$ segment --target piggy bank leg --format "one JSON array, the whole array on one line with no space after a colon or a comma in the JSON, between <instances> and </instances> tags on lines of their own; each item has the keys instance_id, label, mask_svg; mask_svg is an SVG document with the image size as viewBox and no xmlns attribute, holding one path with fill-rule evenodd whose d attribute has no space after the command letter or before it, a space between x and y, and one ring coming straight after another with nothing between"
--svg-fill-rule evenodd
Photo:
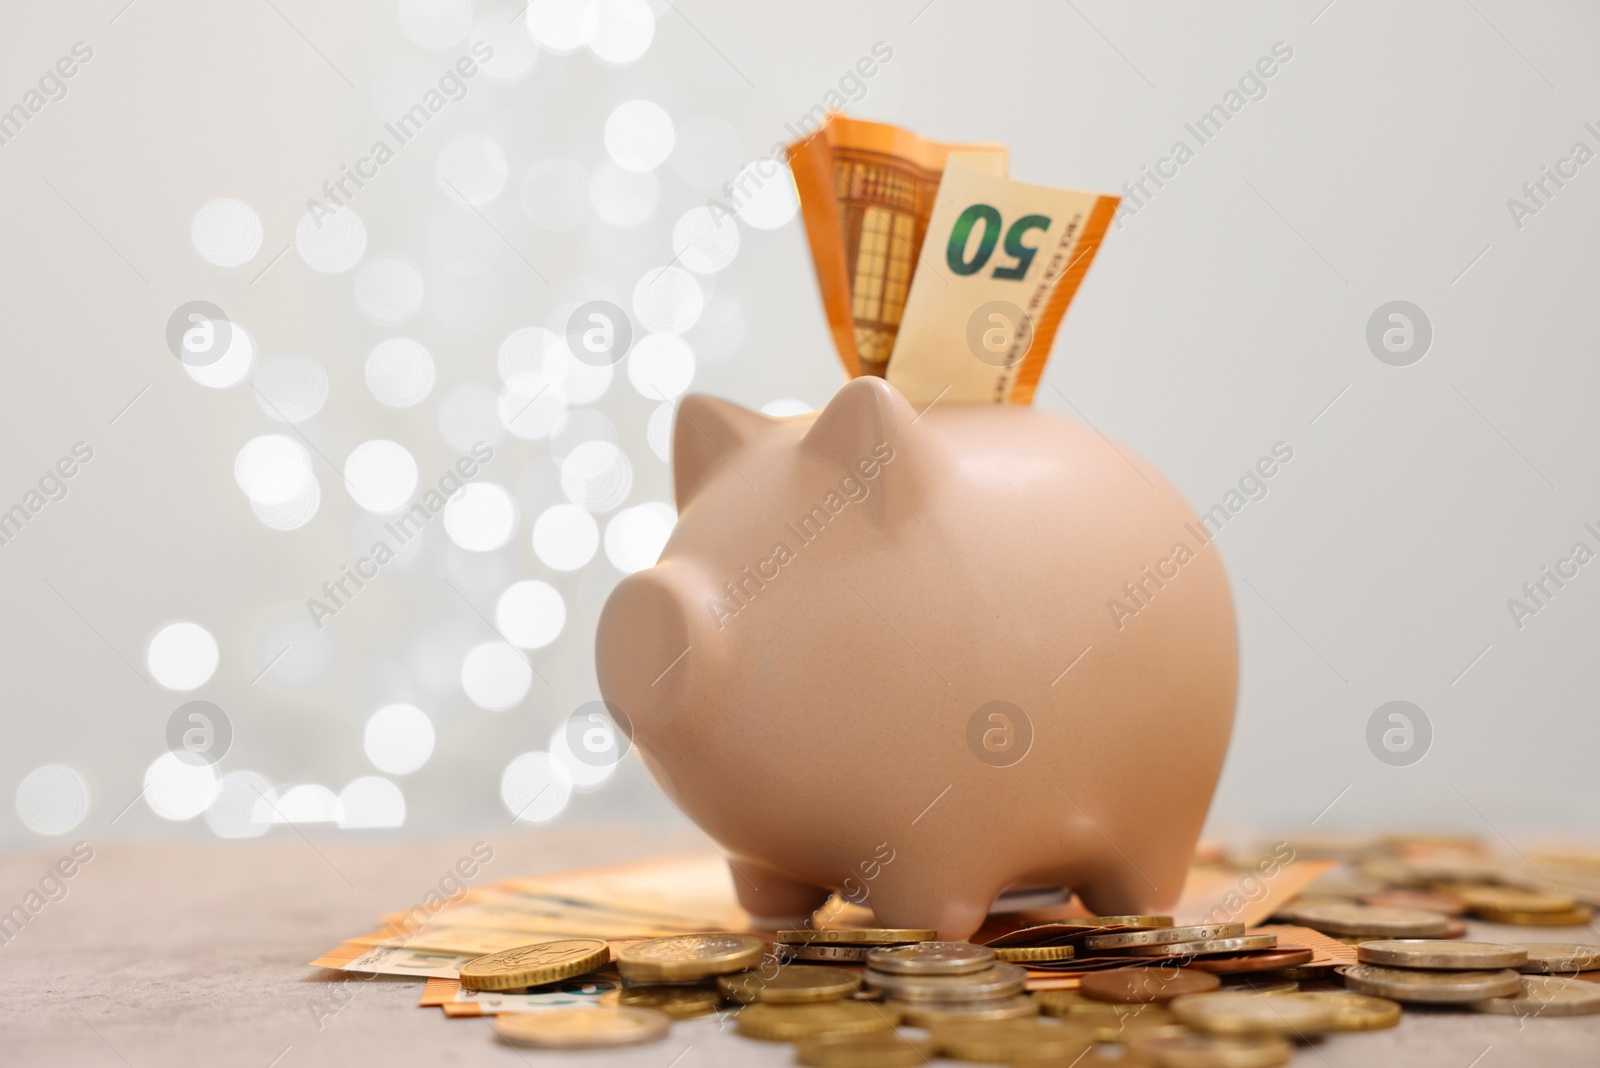
<instances>
[{"instance_id":1,"label":"piggy bank leg","mask_svg":"<svg viewBox=\"0 0 1600 1068\"><path fill-rule=\"evenodd\" d=\"M866 903L873 910L878 924L887 928L934 929L941 941L965 941L983 924L998 891L990 886L951 886L935 877L924 880L909 879L875 888Z\"/></svg>"},{"instance_id":2,"label":"piggy bank leg","mask_svg":"<svg viewBox=\"0 0 1600 1068\"><path fill-rule=\"evenodd\" d=\"M1170 909L1175 902L1182 887L1184 874L1176 871L1168 873L1153 869L1148 876L1125 866L1103 873L1071 889L1092 915L1134 915L1160 913Z\"/></svg>"},{"instance_id":3,"label":"piggy bank leg","mask_svg":"<svg viewBox=\"0 0 1600 1068\"><path fill-rule=\"evenodd\" d=\"M751 916L758 927L799 927L808 925L813 913L828 900L831 890L795 880L757 862L741 858L730 858L729 863L739 903Z\"/></svg>"}]
</instances>

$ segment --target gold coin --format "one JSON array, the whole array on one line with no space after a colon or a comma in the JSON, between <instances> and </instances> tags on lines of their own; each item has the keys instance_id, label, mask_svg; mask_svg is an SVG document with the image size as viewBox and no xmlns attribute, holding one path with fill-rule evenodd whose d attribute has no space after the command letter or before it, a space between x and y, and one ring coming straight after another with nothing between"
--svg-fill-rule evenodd
<instances>
[{"instance_id":1,"label":"gold coin","mask_svg":"<svg viewBox=\"0 0 1600 1068\"><path fill-rule=\"evenodd\" d=\"M1573 1016L1600 1013L1600 985L1561 977L1560 976L1523 976L1521 992L1510 996L1498 997L1472 1002L1470 1007L1476 1011L1504 1015L1531 1016Z\"/></svg>"},{"instance_id":2,"label":"gold coin","mask_svg":"<svg viewBox=\"0 0 1600 1068\"><path fill-rule=\"evenodd\" d=\"M1129 1055L1138 1063L1161 1068L1275 1068L1288 1062L1293 1054L1293 1048L1286 1039L1276 1036L1262 1036L1243 1038L1222 1038L1186 1033L1172 1033L1163 1031L1138 1036L1129 1043Z\"/></svg>"},{"instance_id":3,"label":"gold coin","mask_svg":"<svg viewBox=\"0 0 1600 1068\"><path fill-rule=\"evenodd\" d=\"M1271 995L1248 992L1218 992L1188 995L1176 999L1169 1005L1173 1016L1182 1024L1202 1033L1225 1036L1266 1035L1307 1036L1331 1030L1335 1022L1335 1012L1316 998L1298 993Z\"/></svg>"},{"instance_id":4,"label":"gold coin","mask_svg":"<svg viewBox=\"0 0 1600 1068\"><path fill-rule=\"evenodd\" d=\"M995 959L1006 962L1021 963L1062 961L1072 959L1076 953L1072 945L1056 945L1054 946L1035 946L1001 947L994 949Z\"/></svg>"},{"instance_id":5,"label":"gold coin","mask_svg":"<svg viewBox=\"0 0 1600 1068\"><path fill-rule=\"evenodd\" d=\"M934 1042L944 1056L961 1060L1010 1063L1049 1060L1071 1061L1093 1047L1097 1041L1093 1029L1046 1020L1025 1018L987 1023L968 1023L944 1027L933 1033Z\"/></svg>"},{"instance_id":6,"label":"gold coin","mask_svg":"<svg viewBox=\"0 0 1600 1068\"><path fill-rule=\"evenodd\" d=\"M553 1049L575 1049L619 1046L658 1040L668 1033L670 1021L666 1015L649 1009L614 1007L572 1007L549 1009L533 1012L499 1014L494 1017L494 1027L501 1038L511 1043Z\"/></svg>"},{"instance_id":7,"label":"gold coin","mask_svg":"<svg viewBox=\"0 0 1600 1068\"><path fill-rule=\"evenodd\" d=\"M598 999L600 1005L651 1009L662 1013L673 1019L687 1019L712 1014L722 1005L722 996L715 988L704 986L674 985L648 985L605 991Z\"/></svg>"},{"instance_id":8,"label":"gold coin","mask_svg":"<svg viewBox=\"0 0 1600 1068\"><path fill-rule=\"evenodd\" d=\"M1593 916L1593 911L1589 906L1579 906L1562 912L1542 911L1506 911L1484 908L1475 909L1475 913L1478 918L1488 922L1525 926L1581 926L1589 923Z\"/></svg>"},{"instance_id":9,"label":"gold coin","mask_svg":"<svg viewBox=\"0 0 1600 1068\"><path fill-rule=\"evenodd\" d=\"M758 1001L776 1004L795 1004L839 1000L855 993L860 981L857 971L821 965L788 964L774 970L758 969L719 977L717 984L722 993L732 1000L747 1004Z\"/></svg>"},{"instance_id":10,"label":"gold coin","mask_svg":"<svg viewBox=\"0 0 1600 1068\"><path fill-rule=\"evenodd\" d=\"M1521 946L1528 951L1528 961L1517 969L1525 973L1572 973L1600 969L1600 945L1573 943L1526 943Z\"/></svg>"},{"instance_id":11,"label":"gold coin","mask_svg":"<svg viewBox=\"0 0 1600 1068\"><path fill-rule=\"evenodd\" d=\"M1403 938L1408 937L1437 937L1449 930L1448 917L1422 910L1378 907L1347 903L1298 904L1294 910L1295 919L1305 926L1332 935Z\"/></svg>"},{"instance_id":12,"label":"gold coin","mask_svg":"<svg viewBox=\"0 0 1600 1068\"><path fill-rule=\"evenodd\" d=\"M1023 992L1026 980L1026 971L1015 964L995 963L983 971L959 975L903 975L867 970L864 977L869 987L883 991L888 996L903 1002L914 1002L918 1004L986 1001L1010 998Z\"/></svg>"},{"instance_id":13,"label":"gold coin","mask_svg":"<svg viewBox=\"0 0 1600 1068\"><path fill-rule=\"evenodd\" d=\"M825 961L844 963L864 963L874 947L866 945L828 944L811 945L777 944L773 947L781 960Z\"/></svg>"},{"instance_id":14,"label":"gold coin","mask_svg":"<svg viewBox=\"0 0 1600 1068\"><path fill-rule=\"evenodd\" d=\"M1144 928L1151 927L1172 927L1175 919L1171 916L1149 915L1114 915L1112 916L1099 916L1067 919L1061 922L1084 926L1127 926Z\"/></svg>"},{"instance_id":15,"label":"gold coin","mask_svg":"<svg viewBox=\"0 0 1600 1068\"><path fill-rule=\"evenodd\" d=\"M1166 1029L1181 1029L1172 1015L1164 1006L1149 1005L1145 1006L1128 1006L1134 1010L1116 1017L1106 1018L1084 1015L1069 1018L1070 1022L1087 1025L1093 1028L1096 1040L1103 1043L1132 1044L1139 1036Z\"/></svg>"},{"instance_id":16,"label":"gold coin","mask_svg":"<svg viewBox=\"0 0 1600 1068\"><path fill-rule=\"evenodd\" d=\"M1295 979L1271 977L1261 973L1256 973L1224 982L1223 991L1242 991L1268 995L1299 992L1299 983Z\"/></svg>"},{"instance_id":17,"label":"gold coin","mask_svg":"<svg viewBox=\"0 0 1600 1068\"><path fill-rule=\"evenodd\" d=\"M931 1049L924 1043L916 1042L891 1032L875 1032L864 1034L836 1034L803 1041L796 1046L796 1059L799 1064L825 1068L897 1068L923 1065L931 1060Z\"/></svg>"},{"instance_id":18,"label":"gold coin","mask_svg":"<svg viewBox=\"0 0 1600 1068\"><path fill-rule=\"evenodd\" d=\"M1200 925L1144 928L1139 930L1087 936L1084 940L1084 947L1089 950L1102 950L1155 945L1244 936L1245 926L1239 923L1216 923Z\"/></svg>"},{"instance_id":19,"label":"gold coin","mask_svg":"<svg viewBox=\"0 0 1600 1068\"><path fill-rule=\"evenodd\" d=\"M889 945L933 941L937 936L937 932L927 929L888 929L839 928L835 929L792 929L777 932L776 941L783 944L802 945L839 943L862 945Z\"/></svg>"},{"instance_id":20,"label":"gold coin","mask_svg":"<svg viewBox=\"0 0 1600 1068\"><path fill-rule=\"evenodd\" d=\"M869 967L879 972L913 975L953 975L982 971L990 967L998 957L995 950L965 942L929 941L910 945L870 949L867 959Z\"/></svg>"},{"instance_id":21,"label":"gold coin","mask_svg":"<svg viewBox=\"0 0 1600 1068\"><path fill-rule=\"evenodd\" d=\"M936 1026L947 1026L960 1023L1029 1018L1039 1014L1039 1002L1023 995L1004 999L968 1003L932 1004L893 1001L889 1002L900 1011L903 1024L930 1029Z\"/></svg>"},{"instance_id":22,"label":"gold coin","mask_svg":"<svg viewBox=\"0 0 1600 1068\"><path fill-rule=\"evenodd\" d=\"M1394 968L1369 964L1354 964L1335 969L1343 976L1347 988L1356 992L1406 1002L1441 1004L1467 1003L1489 998L1510 996L1520 992L1522 975L1510 970L1484 971L1430 971Z\"/></svg>"},{"instance_id":23,"label":"gold coin","mask_svg":"<svg viewBox=\"0 0 1600 1068\"><path fill-rule=\"evenodd\" d=\"M617 953L617 967L624 979L642 982L697 980L751 968L763 960L767 943L753 935L729 933L677 935L652 939L625 947Z\"/></svg>"},{"instance_id":24,"label":"gold coin","mask_svg":"<svg viewBox=\"0 0 1600 1068\"><path fill-rule=\"evenodd\" d=\"M796 1005L753 1004L741 1010L735 1017L739 1032L747 1037L765 1040L790 1042L832 1034L855 1034L878 1031L893 1031L899 1016L892 1006L850 1000Z\"/></svg>"},{"instance_id":25,"label":"gold coin","mask_svg":"<svg viewBox=\"0 0 1600 1068\"><path fill-rule=\"evenodd\" d=\"M1086 996L1078 990L1044 990L1031 993L1032 997L1047 1015L1062 1017L1090 1016L1095 1017L1116 1017L1139 1010L1144 1006L1094 999Z\"/></svg>"},{"instance_id":26,"label":"gold coin","mask_svg":"<svg viewBox=\"0 0 1600 1068\"><path fill-rule=\"evenodd\" d=\"M1439 939L1366 940L1357 946L1357 959L1362 962L1417 969L1450 970L1517 968L1526 963L1528 955L1523 947L1505 944Z\"/></svg>"},{"instance_id":27,"label":"gold coin","mask_svg":"<svg viewBox=\"0 0 1600 1068\"><path fill-rule=\"evenodd\" d=\"M1242 935L1238 936L1149 946L1136 946L1125 949L1126 955L1141 957L1170 957L1191 956L1261 950L1277 947L1276 935Z\"/></svg>"},{"instance_id":28,"label":"gold coin","mask_svg":"<svg viewBox=\"0 0 1600 1068\"><path fill-rule=\"evenodd\" d=\"M1556 893L1546 893L1502 886L1453 886L1450 892L1463 900L1475 911L1486 909L1502 912L1569 912L1577 906L1577 902L1572 896Z\"/></svg>"},{"instance_id":29,"label":"gold coin","mask_svg":"<svg viewBox=\"0 0 1600 1068\"><path fill-rule=\"evenodd\" d=\"M478 957L461 965L459 971L460 985L466 989L502 991L546 984L586 973L604 966L610 959L608 944L602 939L576 938L533 943Z\"/></svg>"},{"instance_id":30,"label":"gold coin","mask_svg":"<svg viewBox=\"0 0 1600 1068\"><path fill-rule=\"evenodd\" d=\"M1305 996L1319 999L1334 1011L1333 1031L1362 1031L1384 1029L1397 1025L1402 1014L1400 1004L1390 999L1343 991L1316 991L1304 992Z\"/></svg>"}]
</instances>

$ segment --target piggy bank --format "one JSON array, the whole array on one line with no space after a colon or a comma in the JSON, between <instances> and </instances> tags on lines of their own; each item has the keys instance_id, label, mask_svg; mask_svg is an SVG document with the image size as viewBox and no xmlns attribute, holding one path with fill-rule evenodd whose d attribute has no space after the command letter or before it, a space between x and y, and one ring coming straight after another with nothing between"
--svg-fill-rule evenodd
<instances>
[{"instance_id":1,"label":"piggy bank","mask_svg":"<svg viewBox=\"0 0 1600 1068\"><path fill-rule=\"evenodd\" d=\"M1208 530L1159 474L1094 430L1026 405L933 405L919 413L884 379L864 376L847 383L820 412L775 419L702 395L683 399L674 431L673 474L679 521L657 564L623 579L604 606L596 637L601 695L630 723L634 744L664 792L726 852L742 906L773 924L808 917L833 891L872 908L881 926L936 929L942 939L967 939L1006 893L1069 889L1095 914L1158 913L1177 901L1229 740L1238 678L1235 626L1229 586Z\"/></svg>"}]
</instances>

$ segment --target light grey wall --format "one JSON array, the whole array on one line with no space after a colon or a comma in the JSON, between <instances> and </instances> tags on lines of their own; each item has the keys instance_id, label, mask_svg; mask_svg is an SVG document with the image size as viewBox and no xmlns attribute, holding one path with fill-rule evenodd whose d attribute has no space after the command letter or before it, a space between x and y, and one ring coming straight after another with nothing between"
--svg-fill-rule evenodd
<instances>
[{"instance_id":1,"label":"light grey wall","mask_svg":"<svg viewBox=\"0 0 1600 1068\"><path fill-rule=\"evenodd\" d=\"M164 821L139 794L175 707L197 697L224 709L235 736L220 770L338 790L377 771L362 750L362 724L379 704L407 699L430 715L439 739L426 766L399 776L409 834L506 824L500 774L595 694L591 646L595 613L620 573L602 554L576 575L553 572L531 550L532 520L561 497L548 442L502 437L483 476L517 493L522 520L509 547L484 555L454 548L436 519L410 570L387 570L323 631L308 630L304 602L372 539L337 470L357 443L383 437L405 444L428 483L460 454L438 431L440 402L465 383L497 390L500 341L595 296L626 303L638 278L673 260L672 225L714 192L684 179L761 157L880 40L894 51L849 110L942 138L1006 141L1019 179L1115 191L1185 142L1194 154L1110 237L1058 339L1039 405L1087 420L1152 460L1200 509L1212 506L1278 441L1295 455L1218 539L1235 586L1244 661L1240 710L1212 829L1439 825L1511 834L1595 827L1600 563L1586 566L1519 628L1506 602L1580 541L1600 551L1600 480L1596 476L1594 295L1600 163L1583 165L1536 213L1515 220L1507 201L1575 148L1600 152L1600 104L1591 52L1600 17L1580 3L1103 3L654 3L653 42L638 62L608 67L587 51L539 55L531 74L507 85L480 76L351 201L368 234L362 265L319 274L290 245L306 204L479 35L429 50L402 32L401 14L443 39L462 2L356 5L101 0L90 5L10 5L0 17L0 108L9 107L80 40L94 55L0 152L5 217L0 265L0 507L10 507L79 440L94 456L0 553L1 786L8 793L40 766L68 765L88 788L88 809L75 812L73 779L33 779L30 819L84 837L210 835L205 819ZM738 258L705 281L712 308L685 336L697 355L692 388L758 406L783 397L821 405L839 384L798 219L773 231L742 224ZM659 202L639 226L543 230L519 206L522 177L542 159L566 157L594 175L606 160L605 116L634 98L657 102L682 134L691 119L719 117L740 141L726 162L683 145L656 173ZM164 344L168 317L188 300L211 300L256 337L260 360L288 352L313 358L329 378L327 406L293 430L265 414L247 381L219 391L195 383ZM464 650L488 639L498 591L525 578L554 585L569 611L561 638L527 655L540 677L513 711L475 708L455 680ZM235 455L261 434L303 435L323 499L314 520L289 533L265 528L234 480ZM599 410L632 464L627 507L671 498L668 469L647 444L648 400L619 368ZM438 382L415 409L383 408L362 383L366 354L392 336L412 337L432 351ZM463 133L488 134L508 160L505 189L475 210L452 202L434 174L441 149ZM215 676L186 696L151 682L146 646L172 620L200 622L221 648ZM400 328L376 326L357 311L355 281L365 263L390 256L414 263L427 288L422 311ZM196 211L219 196L250 204L264 230L259 252L239 268L208 265L189 239ZM574 796L560 820L676 820L631 759L604 789ZM1421 361L1398 367L1378 360L1365 336L1375 310L1398 299L1422 309L1434 337ZM1432 726L1426 759L1394 767L1369 748L1368 721L1389 700L1413 701ZM1293 53L1207 144L1187 129L1276 46ZM11 804L0 805L0 843L29 848L39 840ZM508 23L521 5L476 4L473 21Z\"/></svg>"}]
</instances>

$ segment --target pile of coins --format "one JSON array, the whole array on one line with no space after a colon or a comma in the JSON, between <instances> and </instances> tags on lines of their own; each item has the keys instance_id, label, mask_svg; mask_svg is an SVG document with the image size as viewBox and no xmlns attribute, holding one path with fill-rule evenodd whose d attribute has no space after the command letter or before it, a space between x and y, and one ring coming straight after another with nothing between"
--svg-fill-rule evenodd
<instances>
[{"instance_id":1,"label":"pile of coins","mask_svg":"<svg viewBox=\"0 0 1600 1068\"><path fill-rule=\"evenodd\" d=\"M1394 939L1362 942L1357 948L1359 963L1338 969L1348 989L1407 1003L1465 1005L1477 1011L1507 1015L1560 1016L1600 1012L1600 985L1548 973L1552 970L1577 970L1573 965L1600 963L1600 947L1574 945L1544 945L1535 950L1528 946L1454 940Z\"/></svg>"}]
</instances>

